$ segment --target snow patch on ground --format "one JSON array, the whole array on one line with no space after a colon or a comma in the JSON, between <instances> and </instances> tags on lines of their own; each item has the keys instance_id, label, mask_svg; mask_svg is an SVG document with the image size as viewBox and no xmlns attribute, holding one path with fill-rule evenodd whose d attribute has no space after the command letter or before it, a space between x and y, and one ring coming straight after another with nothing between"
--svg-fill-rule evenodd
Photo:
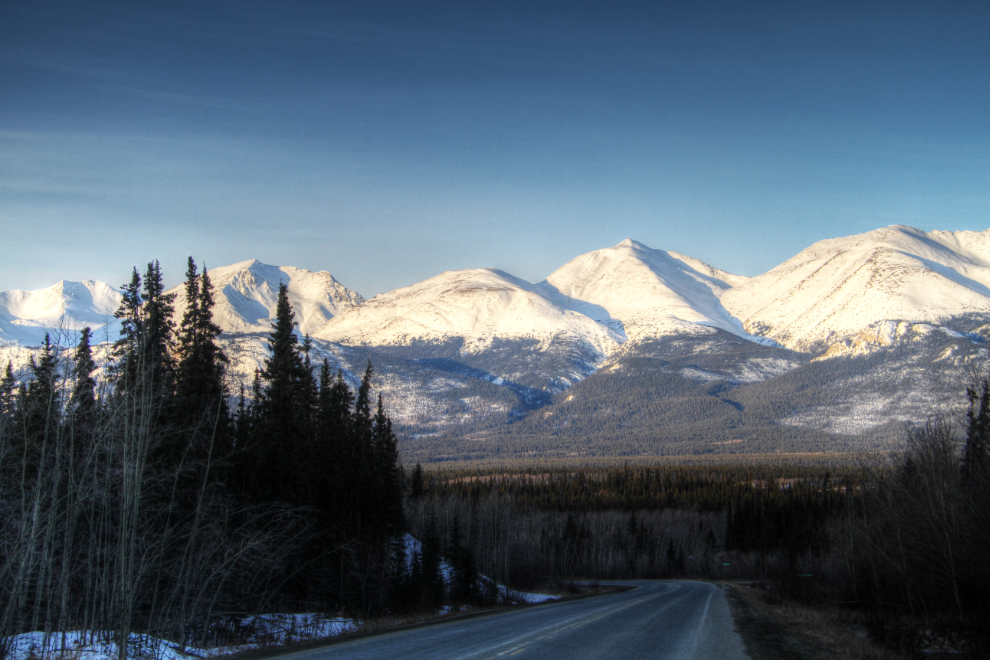
<instances>
[{"instance_id":1,"label":"snow patch on ground","mask_svg":"<svg viewBox=\"0 0 990 660\"><path fill-rule=\"evenodd\" d=\"M129 636L127 657L143 660L187 660L191 658L213 658L243 651L280 646L308 640L329 638L357 630L360 623L350 619L306 613L302 614L268 614L249 617L240 621L240 628L244 633L246 641L242 644L205 648L187 646L184 651L174 642L150 636L133 633ZM109 632L101 631L78 631L64 633L65 657L89 660L117 660L119 648ZM63 646L63 635L59 633L29 632L9 638L10 648L9 660L31 660L61 657Z\"/></svg>"},{"instance_id":2,"label":"snow patch on ground","mask_svg":"<svg viewBox=\"0 0 990 660\"><path fill-rule=\"evenodd\" d=\"M560 596L538 593L516 591L504 585L498 584L499 604L520 603L538 603L556 600ZM422 553L422 543L408 532L404 537L407 570L411 572L416 555ZM440 569L445 585L450 585L455 577L453 569L446 559L441 559ZM483 575L479 575L478 588L485 588L492 583L491 579ZM441 613L449 613L451 608L445 607Z\"/></svg>"},{"instance_id":3,"label":"snow patch on ground","mask_svg":"<svg viewBox=\"0 0 990 660\"><path fill-rule=\"evenodd\" d=\"M679 372L682 377L692 380L705 383L720 380L738 384L746 384L760 382L788 372L800 366L799 362L778 358L754 358L741 362L725 371L719 372L693 367L682 368Z\"/></svg>"}]
</instances>

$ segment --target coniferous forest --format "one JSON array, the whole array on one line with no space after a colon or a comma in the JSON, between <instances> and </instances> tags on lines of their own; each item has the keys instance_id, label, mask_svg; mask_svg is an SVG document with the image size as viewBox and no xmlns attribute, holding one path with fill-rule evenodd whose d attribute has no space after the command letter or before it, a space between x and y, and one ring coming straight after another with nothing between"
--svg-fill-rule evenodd
<instances>
[{"instance_id":1,"label":"coniferous forest","mask_svg":"<svg viewBox=\"0 0 990 660\"><path fill-rule=\"evenodd\" d=\"M437 533L449 548L459 548L466 528L467 549L478 569L516 586L535 587L549 579L564 589L572 579L693 578L713 580L755 580L767 590L768 598L822 608L844 608L863 618L873 638L899 650L911 651L912 635L921 628L948 631L970 641L972 650L990 649L990 514L990 380L968 390L969 415L961 429L940 416L906 430L906 449L884 456L874 456L857 466L740 465L736 466L652 466L447 470L424 471L418 464L410 476L407 517L413 533Z\"/></svg>"},{"instance_id":2,"label":"coniferous forest","mask_svg":"<svg viewBox=\"0 0 990 660\"><path fill-rule=\"evenodd\" d=\"M373 398L370 363L356 393L324 364L311 365L308 341L298 339L285 285L279 289L277 312L269 340L270 355L256 375L251 393L228 391L219 328L212 322L213 294L207 271L200 273L190 257L185 285L189 304L176 328L172 296L164 294L159 264L153 261L142 276L135 270L116 314L123 328L99 380L89 328L80 331L76 347L61 347L47 338L40 357L19 380L7 364L0 389L0 640L25 631L89 630L124 640L132 632L150 633L179 643L219 643L236 634L236 622L249 613L288 611L349 612L365 616L381 612L388 602L403 526L403 474L398 463L396 438L380 397Z\"/></svg>"},{"instance_id":3,"label":"coniferous forest","mask_svg":"<svg viewBox=\"0 0 990 660\"><path fill-rule=\"evenodd\" d=\"M944 625L986 639L990 583L990 382L984 379L968 390L969 416L958 428L942 417L906 430L906 450L851 466L649 466L506 469L403 469L385 402L374 393L370 362L355 392L327 363L313 364L308 338L299 339L285 285L281 285L266 358L250 386L231 391L213 312L214 301L209 275L190 259L185 280L187 307L178 322L157 261L125 285L118 316L123 330L98 371L91 332L83 328L73 347L48 340L26 374L14 374L9 363L0 378L0 635L0 660L11 634L86 630L118 640L137 632L172 640L178 647L221 645L239 638L243 617L264 612L344 613L363 618L506 600L498 586L563 590L575 579L690 577L763 580L777 597L868 611L877 638L898 639L906 622ZM410 547L407 530L421 542Z\"/></svg>"}]
</instances>

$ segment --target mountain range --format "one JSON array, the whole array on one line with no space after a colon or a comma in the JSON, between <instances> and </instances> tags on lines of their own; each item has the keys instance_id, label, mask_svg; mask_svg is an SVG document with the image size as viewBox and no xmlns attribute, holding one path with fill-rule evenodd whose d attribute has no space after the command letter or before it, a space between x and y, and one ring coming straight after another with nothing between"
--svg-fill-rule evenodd
<instances>
[{"instance_id":1,"label":"mountain range","mask_svg":"<svg viewBox=\"0 0 990 660\"><path fill-rule=\"evenodd\" d=\"M232 388L249 381L263 361L279 283L286 282L301 334L312 336L314 360L342 370L353 385L370 359L399 431L404 460L438 460L778 453L809 455L874 449L903 438L903 425L935 412L960 415L965 387L975 374L986 373L990 314L990 232L931 232L895 225L855 236L819 241L763 275L748 277L731 274L685 255L651 248L632 240L576 257L536 284L492 268L452 271L366 300L327 273L249 261L210 270L217 303L213 314L231 361ZM9 358L21 373L46 331L69 345L73 331L89 324L98 340L113 341L119 329L113 316L121 294L103 282L62 282L43 290L0 292L0 365ZM182 287L175 287L177 320L185 307Z\"/></svg>"}]
</instances>

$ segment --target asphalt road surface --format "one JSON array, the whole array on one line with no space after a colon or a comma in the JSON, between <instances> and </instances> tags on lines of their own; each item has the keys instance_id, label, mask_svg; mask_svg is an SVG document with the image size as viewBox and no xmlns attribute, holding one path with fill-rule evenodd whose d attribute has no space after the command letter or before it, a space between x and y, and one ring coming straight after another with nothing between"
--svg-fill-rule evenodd
<instances>
[{"instance_id":1,"label":"asphalt road surface","mask_svg":"<svg viewBox=\"0 0 990 660\"><path fill-rule=\"evenodd\" d=\"M748 658L741 638L735 631L728 603L720 587L709 583L682 581L632 581L618 583L637 587L629 591L517 610L352 640L329 646L279 656L287 660L385 659L476 659L547 660L624 658L703 659L732 660Z\"/></svg>"}]
</instances>

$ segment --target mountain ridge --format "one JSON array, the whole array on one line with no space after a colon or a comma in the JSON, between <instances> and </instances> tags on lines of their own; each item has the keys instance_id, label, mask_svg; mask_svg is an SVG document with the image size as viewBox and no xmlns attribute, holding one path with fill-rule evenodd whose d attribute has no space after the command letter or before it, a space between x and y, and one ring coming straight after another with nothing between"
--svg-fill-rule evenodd
<instances>
[{"instance_id":1,"label":"mountain ridge","mask_svg":"<svg viewBox=\"0 0 990 660\"><path fill-rule=\"evenodd\" d=\"M312 335L313 363L341 370L353 386L370 360L403 440L404 456L425 460L512 455L664 455L687 452L848 451L896 438L905 422L921 421L930 411L960 412L951 391L963 391L969 377L990 367L986 339L990 334L990 232L928 232L896 225L853 236L819 241L768 272L755 277L737 276L677 252L656 250L632 239L575 257L535 285L493 267L450 271L366 300L329 274L250 260L210 270L223 346L231 357L230 379L248 384L267 354L266 343L279 282L286 282L301 334ZM102 317L105 321L120 293L103 283L64 283L40 291L0 293L0 364L10 358L22 375L46 328L76 329L80 319L101 320L83 304L90 289L104 291ZM176 294L176 322L182 317L184 289L169 289ZM71 322L58 318L60 313L76 313ZM112 323L102 333L112 339Z\"/></svg>"}]
</instances>

